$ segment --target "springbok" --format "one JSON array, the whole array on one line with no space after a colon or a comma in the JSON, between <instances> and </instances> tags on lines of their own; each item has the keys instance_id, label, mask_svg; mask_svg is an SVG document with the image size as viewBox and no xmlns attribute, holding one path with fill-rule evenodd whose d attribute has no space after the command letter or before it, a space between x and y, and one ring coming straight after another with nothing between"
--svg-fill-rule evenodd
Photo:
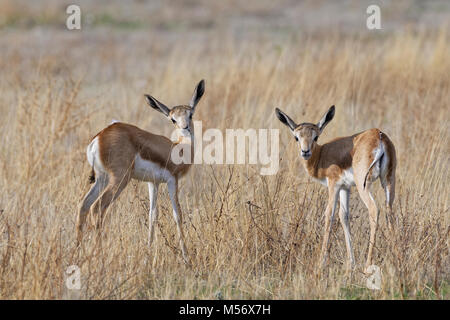
<instances>
[{"instance_id":1,"label":"springbok","mask_svg":"<svg viewBox=\"0 0 450 320\"><path fill-rule=\"evenodd\" d=\"M336 107L332 106L317 124L309 123L296 124L293 120L279 109L275 110L276 115L281 122L288 126L298 144L303 166L309 175L322 184L328 187L328 202L325 212L325 225L320 257L321 268L325 265L329 248L329 239L338 197L340 201L339 217L344 232L348 257L347 269L354 269L355 263L352 248L349 221L349 194L351 186L355 185L361 198L369 211L370 233L370 239L365 271L371 265L373 250L375 243L379 212L375 202L370 192L370 186L376 179L380 178L381 184L385 191L386 199L386 205L389 211L388 218L388 225L391 229L392 207L395 195L396 152L393 144L386 134L375 128L358 133L351 136L338 138L322 145L317 144L318 138L328 123L333 119Z\"/></svg>"},{"instance_id":2,"label":"springbok","mask_svg":"<svg viewBox=\"0 0 450 320\"><path fill-rule=\"evenodd\" d=\"M77 239L79 243L82 238L82 229L89 211L97 221L97 228L100 228L107 208L120 194L132 178L148 182L150 204L148 241L150 247L153 241L154 227L158 217L157 202L157 195L159 183L167 183L180 243L183 259L188 262L187 254L182 227L182 214L178 198L178 180L188 172L191 161L174 162L171 155L174 147L184 143L193 157L194 137L192 117L205 88L204 80L201 80L196 87L189 105L179 105L170 109L150 95L145 95L147 102L151 107L165 115L176 127L177 137L176 141L172 141L166 137L150 133L130 124L115 122L98 133L91 141L87 148L87 159L92 168L91 182L96 182L85 196L78 215L77 224Z\"/></svg>"}]
</instances>

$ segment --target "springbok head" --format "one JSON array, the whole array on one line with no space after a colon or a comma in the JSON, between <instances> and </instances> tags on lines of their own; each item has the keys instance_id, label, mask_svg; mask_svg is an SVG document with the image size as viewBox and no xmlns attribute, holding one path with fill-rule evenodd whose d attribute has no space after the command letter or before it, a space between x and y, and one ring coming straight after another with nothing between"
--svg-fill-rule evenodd
<instances>
[{"instance_id":1,"label":"springbok head","mask_svg":"<svg viewBox=\"0 0 450 320\"><path fill-rule=\"evenodd\" d=\"M189 105L181 105L172 107L171 109L153 97L147 94L145 96L148 104L154 109L162 113L174 124L175 128L181 131L183 135L188 135L192 133L193 124L192 123L192 118L195 112L195 109L203 94L205 89L205 81L201 80L197 85L195 89Z\"/></svg>"},{"instance_id":2,"label":"springbok head","mask_svg":"<svg viewBox=\"0 0 450 320\"><path fill-rule=\"evenodd\" d=\"M326 125L333 119L335 112L335 107L333 104L317 124L310 123L306 123L297 124L286 114L276 107L275 111L276 115L281 122L287 126L288 126L294 137L299 144L300 154L303 159L307 160L311 157L317 142L319 136L323 131Z\"/></svg>"}]
</instances>

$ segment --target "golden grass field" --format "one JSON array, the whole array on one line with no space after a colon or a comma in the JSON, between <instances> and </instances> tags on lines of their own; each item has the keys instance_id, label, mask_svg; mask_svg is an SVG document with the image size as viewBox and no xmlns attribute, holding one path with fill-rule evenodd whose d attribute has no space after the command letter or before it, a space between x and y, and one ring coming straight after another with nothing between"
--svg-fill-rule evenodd
<instances>
[{"instance_id":1,"label":"golden grass field","mask_svg":"<svg viewBox=\"0 0 450 320\"><path fill-rule=\"evenodd\" d=\"M13 1L3 1L0 28L0 128L0 298L5 299L371 299L450 299L449 211L450 31L444 22L432 26L396 25L384 31L369 31L363 26L346 29L288 30L282 27L269 30L238 25L234 30L226 9L254 11L240 7L233 9L236 1L207 6L196 21L195 10L178 10L183 17L181 25L117 23L113 18L75 32L64 29L64 6L47 10L30 7L21 11ZM89 189L88 178L90 170L85 151L91 137L115 119L167 136L172 132L172 124L146 105L143 93L151 94L169 106L188 103L195 85L204 77L207 87L194 118L203 122L203 128L280 128L280 171L274 176L260 176L258 165L194 165L182 181L180 195L187 246L193 267L183 264L166 184L159 189L158 205L160 214L153 248L147 248L148 192L146 184L133 180L108 212L101 243L94 236L94 231L87 231L82 247L76 247L75 232L76 215L83 196ZM374 261L383 271L381 290L368 290L363 270L369 239L368 212L354 189L350 199L351 230L357 267L350 278L345 273L346 249L341 225L335 218L328 264L321 278L314 277L321 245L327 190L307 176L300 162L295 140L274 115L274 107L280 107L299 122L316 122L333 103L337 114L319 139L319 143L374 127L382 129L395 144L398 158L395 207L395 233L387 233L383 191L379 183L374 183L373 194L381 211ZM65 269L72 264L81 268L82 291L72 292L65 287ZM159 19L177 20L177 10L164 9ZM142 19L141 1L129 6ZM32 20L48 11L48 21ZM218 9L217 20L203 18ZM264 21L265 12L257 7L257 18ZM102 7L91 8L100 15ZM247 201L260 207L249 208Z\"/></svg>"}]
</instances>

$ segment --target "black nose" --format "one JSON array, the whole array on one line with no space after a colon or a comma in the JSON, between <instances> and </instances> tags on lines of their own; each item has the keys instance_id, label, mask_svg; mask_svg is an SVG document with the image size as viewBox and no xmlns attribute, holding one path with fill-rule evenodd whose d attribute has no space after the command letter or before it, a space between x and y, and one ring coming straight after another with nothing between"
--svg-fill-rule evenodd
<instances>
[{"instance_id":1,"label":"black nose","mask_svg":"<svg viewBox=\"0 0 450 320\"><path fill-rule=\"evenodd\" d=\"M302 149L302 153L306 154L310 152L310 150L305 151L303 150Z\"/></svg>"}]
</instances>

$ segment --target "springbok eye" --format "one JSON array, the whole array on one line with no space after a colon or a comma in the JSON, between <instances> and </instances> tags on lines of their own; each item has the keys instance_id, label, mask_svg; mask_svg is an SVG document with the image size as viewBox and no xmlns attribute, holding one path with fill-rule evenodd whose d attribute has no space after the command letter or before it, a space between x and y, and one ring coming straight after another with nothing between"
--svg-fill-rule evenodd
<instances>
[{"instance_id":1,"label":"springbok eye","mask_svg":"<svg viewBox=\"0 0 450 320\"><path fill-rule=\"evenodd\" d=\"M296 136L294 136L296 141L298 141L298 137Z\"/></svg>"},{"instance_id":2,"label":"springbok eye","mask_svg":"<svg viewBox=\"0 0 450 320\"><path fill-rule=\"evenodd\" d=\"M176 121L172 118L171 119L171 120L175 125Z\"/></svg>"},{"instance_id":3,"label":"springbok eye","mask_svg":"<svg viewBox=\"0 0 450 320\"><path fill-rule=\"evenodd\" d=\"M189 117L189 119L192 119L193 115L194 114L190 114Z\"/></svg>"},{"instance_id":4,"label":"springbok eye","mask_svg":"<svg viewBox=\"0 0 450 320\"><path fill-rule=\"evenodd\" d=\"M315 143L316 141L317 143L318 137L317 135L314 139Z\"/></svg>"}]
</instances>

